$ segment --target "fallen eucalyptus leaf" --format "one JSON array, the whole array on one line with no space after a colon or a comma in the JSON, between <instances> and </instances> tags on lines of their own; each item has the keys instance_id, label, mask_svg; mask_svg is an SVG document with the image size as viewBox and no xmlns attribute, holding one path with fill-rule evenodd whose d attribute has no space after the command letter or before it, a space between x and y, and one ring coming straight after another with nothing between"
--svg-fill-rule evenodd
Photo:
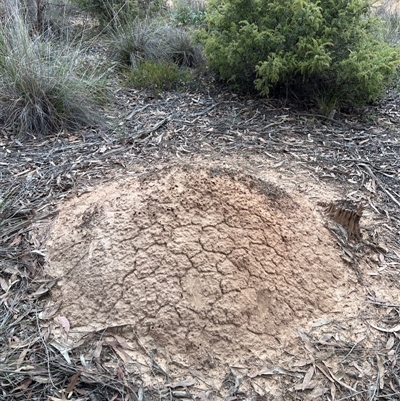
<instances>
[{"instance_id":1,"label":"fallen eucalyptus leaf","mask_svg":"<svg viewBox=\"0 0 400 401\"><path fill-rule=\"evenodd\" d=\"M387 329L373 325L374 324L369 323L369 325L377 330L382 331L380 332L393 333L400 331L400 324L393 327L394 328Z\"/></svg>"},{"instance_id":2,"label":"fallen eucalyptus leaf","mask_svg":"<svg viewBox=\"0 0 400 401\"><path fill-rule=\"evenodd\" d=\"M68 349L66 347L54 340L52 341L51 341L49 345L53 346L54 348L58 350L65 359L69 365L70 363L71 365L71 361L68 353Z\"/></svg>"}]
</instances>

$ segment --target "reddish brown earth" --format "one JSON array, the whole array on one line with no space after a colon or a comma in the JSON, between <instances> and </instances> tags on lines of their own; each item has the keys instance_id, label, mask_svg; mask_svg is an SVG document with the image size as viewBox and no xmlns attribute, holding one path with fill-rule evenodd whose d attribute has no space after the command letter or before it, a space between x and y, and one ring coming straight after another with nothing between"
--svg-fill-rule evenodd
<instances>
[{"instance_id":1,"label":"reddish brown earth","mask_svg":"<svg viewBox=\"0 0 400 401\"><path fill-rule=\"evenodd\" d=\"M92 192L71 200L61 206L60 213L53 226L48 244L48 275L61 278L53 292L53 300L62 302L61 313L71 323L71 333L80 333L123 324L123 335L128 340L134 340L136 335L146 348L155 352L171 366L189 368L215 368L220 363L241 364L246 366L253 357L265 358L299 329L314 321L353 312L358 308L356 279L354 273L343 261L330 233L324 226L323 218L306 198L287 193L272 183L224 169L197 169L190 167L169 167L157 172L142 174L98 187Z\"/></svg>"}]
</instances>

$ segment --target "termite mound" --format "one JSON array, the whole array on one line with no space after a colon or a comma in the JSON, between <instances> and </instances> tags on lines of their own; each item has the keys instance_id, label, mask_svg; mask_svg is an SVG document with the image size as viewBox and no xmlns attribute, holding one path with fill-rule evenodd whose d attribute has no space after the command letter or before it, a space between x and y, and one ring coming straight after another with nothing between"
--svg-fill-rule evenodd
<instances>
[{"instance_id":1,"label":"termite mound","mask_svg":"<svg viewBox=\"0 0 400 401\"><path fill-rule=\"evenodd\" d=\"M47 275L61 278L52 293L53 299L62 302L61 312L70 322L72 330L87 331L121 325L128 328L126 337L133 333L147 344L188 360L205 352L220 361L229 357L244 360L252 355L262 355L268 347L272 347L291 330L336 310L352 300L345 298L350 272L340 258L338 250L321 218L307 200L289 195L272 184L233 171L200 169L176 166L157 171L143 173L132 178L100 186L88 194L70 200L61 206L59 215L53 225L47 246L48 252Z\"/></svg>"}]
</instances>

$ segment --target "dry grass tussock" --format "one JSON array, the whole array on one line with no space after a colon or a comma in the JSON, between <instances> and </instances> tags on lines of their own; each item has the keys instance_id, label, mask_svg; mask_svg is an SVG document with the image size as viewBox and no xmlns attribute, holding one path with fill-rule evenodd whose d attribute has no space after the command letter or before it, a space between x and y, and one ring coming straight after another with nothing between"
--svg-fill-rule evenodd
<instances>
[{"instance_id":1,"label":"dry grass tussock","mask_svg":"<svg viewBox=\"0 0 400 401\"><path fill-rule=\"evenodd\" d=\"M194 67L204 62L200 46L194 43L189 32L184 28L175 26L167 21L162 19L147 19L137 19L129 24L120 24L115 27L111 33L109 43L119 61L134 68L138 68L142 61L165 62L173 62L181 66Z\"/></svg>"},{"instance_id":2,"label":"dry grass tussock","mask_svg":"<svg viewBox=\"0 0 400 401\"><path fill-rule=\"evenodd\" d=\"M6 21L0 26L0 103L1 107L0 118L5 126L20 134L45 135L56 132L64 127L75 129L87 125L100 123L101 119L98 105L104 103L106 98L104 88L104 77L96 68L85 66L83 62L85 50L83 46L62 43L56 44L40 35L34 35L27 26L18 8L7 14Z\"/></svg>"}]
</instances>

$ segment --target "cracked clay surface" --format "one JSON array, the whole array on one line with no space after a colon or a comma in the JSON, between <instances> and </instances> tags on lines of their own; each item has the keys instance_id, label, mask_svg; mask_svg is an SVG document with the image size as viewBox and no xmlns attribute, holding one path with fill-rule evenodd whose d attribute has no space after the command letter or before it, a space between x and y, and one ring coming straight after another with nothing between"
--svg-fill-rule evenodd
<instances>
[{"instance_id":1,"label":"cracked clay surface","mask_svg":"<svg viewBox=\"0 0 400 401\"><path fill-rule=\"evenodd\" d=\"M48 275L61 278L52 295L54 300L62 302L62 314L68 318L73 330L90 330L120 324L128 324L146 344L154 344L170 353L189 356L201 352L211 353L214 357L223 359L230 355L246 358L273 346L289 327L294 328L344 307L353 301L347 295L346 283L352 277L349 268L340 260L339 252L323 222L308 202L293 198L274 186L239 174L175 167L99 187L94 191L66 203L53 226L48 244Z\"/></svg>"}]
</instances>

